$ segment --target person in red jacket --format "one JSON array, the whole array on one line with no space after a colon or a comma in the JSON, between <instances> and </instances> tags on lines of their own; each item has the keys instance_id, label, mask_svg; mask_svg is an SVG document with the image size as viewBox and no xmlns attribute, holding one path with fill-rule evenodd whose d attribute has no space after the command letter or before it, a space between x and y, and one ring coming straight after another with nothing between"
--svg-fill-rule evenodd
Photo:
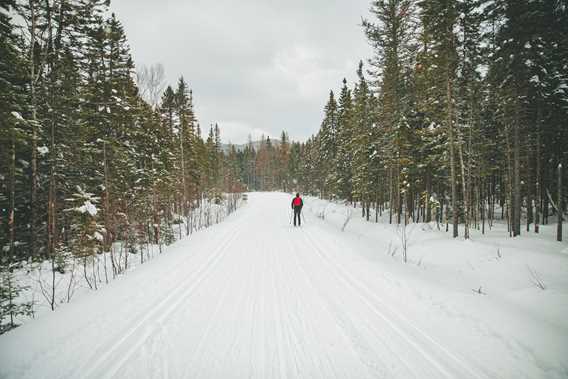
<instances>
[{"instance_id":1,"label":"person in red jacket","mask_svg":"<svg viewBox=\"0 0 568 379\"><path fill-rule=\"evenodd\" d=\"M298 221L298 226L302 225L301 224L301 210L303 206L303 201L299 194L300 193L296 193L296 197L294 197L292 201L291 206L294 212L294 226L296 226L296 217Z\"/></svg>"}]
</instances>

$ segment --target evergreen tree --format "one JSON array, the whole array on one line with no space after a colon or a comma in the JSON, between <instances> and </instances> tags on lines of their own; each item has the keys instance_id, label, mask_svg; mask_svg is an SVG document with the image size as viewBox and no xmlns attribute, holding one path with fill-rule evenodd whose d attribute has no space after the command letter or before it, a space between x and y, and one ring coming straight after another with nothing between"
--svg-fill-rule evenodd
<instances>
[{"instance_id":1,"label":"evergreen tree","mask_svg":"<svg viewBox=\"0 0 568 379\"><path fill-rule=\"evenodd\" d=\"M336 190L337 177L334 164L336 160L337 150L337 132L338 126L337 103L335 99L333 91L330 91L329 99L324 109L324 118L318 136L318 140L319 144L318 149L320 153L319 157L322 180L322 187L320 190L323 197L328 198L334 197Z\"/></svg>"},{"instance_id":2,"label":"evergreen tree","mask_svg":"<svg viewBox=\"0 0 568 379\"><path fill-rule=\"evenodd\" d=\"M283 130L280 137L280 144L278 148L278 155L275 157L276 161L275 169L277 170L278 180L278 188L284 191L284 192L288 192L290 185L290 173L289 169L290 151L290 146L288 134Z\"/></svg>"},{"instance_id":3,"label":"evergreen tree","mask_svg":"<svg viewBox=\"0 0 568 379\"><path fill-rule=\"evenodd\" d=\"M429 115L434 125L440 125L444 127L449 155L449 168L450 174L449 178L451 190L451 201L453 232L454 237L458 236L459 213L457 192L458 178L456 166L456 155L455 94L455 84L457 65L457 51L455 29L458 17L457 1L420 1L422 23L426 37L423 39L430 42L424 55L428 55L427 61L428 65L427 70L431 70L430 77L439 82L443 80L444 85L432 86L437 89L431 92L432 99L437 98L437 109Z\"/></svg>"},{"instance_id":4,"label":"evergreen tree","mask_svg":"<svg viewBox=\"0 0 568 379\"><path fill-rule=\"evenodd\" d=\"M354 122L353 105L351 91L347 85L347 81L344 77L342 87L338 103L337 120L337 136L336 141L337 152L335 161L336 179L337 193L339 198L352 200L352 164L353 160L352 149L352 143L354 139Z\"/></svg>"},{"instance_id":5,"label":"evergreen tree","mask_svg":"<svg viewBox=\"0 0 568 379\"><path fill-rule=\"evenodd\" d=\"M0 152L0 175L2 179L0 183L0 246L2 250L1 261L3 265L21 258L16 250L27 231L23 227L25 220L24 216L28 203L16 200L25 198L22 173L24 168L18 162L17 157L22 157L22 153L26 150L26 132L27 124L22 115L24 73L19 70L21 66L21 53L17 46L18 42L14 32L14 27L8 11L15 5L11 2L6 2L0 5L0 145L3 147Z\"/></svg>"},{"instance_id":6,"label":"evergreen tree","mask_svg":"<svg viewBox=\"0 0 568 379\"><path fill-rule=\"evenodd\" d=\"M371 185L369 158L372 153L371 135L372 121L371 99L372 95L367 82L363 74L363 63L360 62L357 72L359 80L354 90L354 96L353 100L354 106L354 139L352 143L353 149L353 164L352 168L353 184L353 191L355 196L364 206L368 206L373 192Z\"/></svg>"}]
</instances>

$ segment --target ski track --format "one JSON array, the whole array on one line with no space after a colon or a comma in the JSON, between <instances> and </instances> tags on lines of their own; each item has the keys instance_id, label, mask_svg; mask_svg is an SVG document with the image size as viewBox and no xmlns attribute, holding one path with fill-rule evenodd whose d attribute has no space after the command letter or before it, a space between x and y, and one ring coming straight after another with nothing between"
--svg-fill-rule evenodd
<instances>
[{"instance_id":1,"label":"ski track","mask_svg":"<svg viewBox=\"0 0 568 379\"><path fill-rule=\"evenodd\" d=\"M76 374L88 378L92 377L97 378L112 378L116 373L155 331L167 318L173 312L178 308L187 297L189 297L196 287L200 285L207 276L222 259L224 254L226 254L231 243L238 234L238 229L232 235L220 244L218 249L212 253L210 258L205 265L200 268L195 277L190 276L182 285L175 290L171 292L156 305L131 328L122 335L117 342L104 349L105 351L102 355L87 366L79 370ZM122 354L120 359L115 362L111 362L114 353L123 346L128 346ZM105 372L101 377L101 366ZM141 334L136 335L137 332Z\"/></svg>"},{"instance_id":2,"label":"ski track","mask_svg":"<svg viewBox=\"0 0 568 379\"><path fill-rule=\"evenodd\" d=\"M53 342L41 344L36 351L25 351L26 356L8 372L0 366L0 377L37 378L393 378L486 378L481 372L472 368L460 353L450 351L374 291L339 259L341 255L355 254L341 237L324 228L317 219L304 219L302 228L291 227L286 211L290 197L281 194L251 194L247 205L222 224L212 227L208 240L203 238L194 245L188 239L188 252L173 252L166 264L153 266L152 260L144 268L151 272L155 282L134 282L129 296L140 296L147 292L149 301L119 309L98 309L98 313L71 320L70 329L101 328L88 334L100 333L100 340L86 340L82 334L54 333ZM380 279L391 285L397 279L385 272ZM112 304L128 303L129 297L121 293L124 298ZM62 358L69 352L73 352L73 362ZM27 324L13 333L26 333ZM76 346L90 347L75 353ZM127 275L121 284L125 287L130 279ZM111 287L104 296L114 296ZM161 284L158 279L165 276L168 280Z\"/></svg>"},{"instance_id":3,"label":"ski track","mask_svg":"<svg viewBox=\"0 0 568 379\"><path fill-rule=\"evenodd\" d=\"M332 268L336 273L336 277L360 297L367 307L381 319L391 328L407 343L427 360L438 372L441 375L448 378L485 378L481 374L477 373L464 362L463 358L458 357L436 341L426 333L417 327L411 322L382 301L365 285L339 266L337 262L333 262L323 251L320 244L314 240L312 236L302 231L306 241L328 266Z\"/></svg>"}]
</instances>

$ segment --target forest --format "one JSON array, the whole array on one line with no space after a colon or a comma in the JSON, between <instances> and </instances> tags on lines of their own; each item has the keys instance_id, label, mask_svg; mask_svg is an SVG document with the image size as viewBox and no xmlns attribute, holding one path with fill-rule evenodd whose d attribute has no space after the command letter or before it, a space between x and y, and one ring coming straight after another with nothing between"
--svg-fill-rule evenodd
<instances>
[{"instance_id":1,"label":"forest","mask_svg":"<svg viewBox=\"0 0 568 379\"><path fill-rule=\"evenodd\" d=\"M234 210L238 195L244 188L238 181L236 167L222 151L219 126L212 125L203 137L194 112L192 91L182 76L174 86L159 90L163 80L163 69L159 64L136 71L123 26L114 14L109 14L109 1L3 1L0 7L0 233L3 311L14 312L12 301L19 292L12 279L12 272L26 263L51 261L52 281L44 293L54 310L56 273L64 273L72 262L79 261L84 267L93 262L93 257L110 255L112 273L105 272L105 277L115 277L128 269L128 254L116 255L113 246L119 240L126 251L137 253L137 244L167 245L197 229L219 221L202 204L225 204L229 213ZM28 312L24 306L15 312ZM94 288L98 280L90 280Z\"/></svg>"},{"instance_id":2,"label":"forest","mask_svg":"<svg viewBox=\"0 0 568 379\"><path fill-rule=\"evenodd\" d=\"M562 240L562 214L566 212L568 179L561 180L568 162L568 10L566 1L493 0L451 1L377 0L370 3L370 13L362 19L362 36L373 46L374 56L359 64L357 83L338 78L338 89L328 92L319 131L306 141L292 141L285 130L276 140L267 136L238 148L221 144L221 125L200 126L189 82L181 76L175 84L164 86L162 65L136 68L124 29L107 0L5 1L0 4L0 237L3 299L12 299L22 289L13 286L12 271L30 262L50 262L53 277L74 259L86 265L92 257L111 255L114 277L127 269L128 254L115 263L112 246L120 242L136 254L136 244L166 245L212 222L195 216L204 204L224 204L231 213L242 191L295 191L353 204L369 222L387 212L391 223L435 222L455 237L468 238L471 227L487 232L496 220L507 222L512 238L526 232L539 233L539 225L558 222L558 240ZM18 309L9 301L8 312L28 312L27 308Z\"/></svg>"},{"instance_id":3,"label":"forest","mask_svg":"<svg viewBox=\"0 0 568 379\"><path fill-rule=\"evenodd\" d=\"M566 212L567 181L560 178L568 162L568 12L566 3L561 1L385 1L371 1L370 16L363 20L362 28L375 53L366 65L361 61L357 74L360 81L351 86L345 79L337 92L331 90L323 111L323 119L318 133L303 143L289 142L285 132L277 149L268 138L257 153L250 148L239 154L242 181L255 189L296 189L328 199L344 200L361 205L362 216L368 220L388 211L390 223L428 222L436 221L457 236L468 238L470 227L486 231L496 219L507 222L511 236L520 235L522 231L539 233L539 225L563 220L558 215ZM562 238L560 225L557 239Z\"/></svg>"}]
</instances>

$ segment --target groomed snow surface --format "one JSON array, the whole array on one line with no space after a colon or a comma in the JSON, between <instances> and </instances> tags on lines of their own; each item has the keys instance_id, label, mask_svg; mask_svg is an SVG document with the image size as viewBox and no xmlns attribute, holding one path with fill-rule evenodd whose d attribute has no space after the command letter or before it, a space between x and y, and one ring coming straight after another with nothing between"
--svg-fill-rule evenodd
<instances>
[{"instance_id":1,"label":"groomed snow surface","mask_svg":"<svg viewBox=\"0 0 568 379\"><path fill-rule=\"evenodd\" d=\"M474 231L471 241L453 240L433 224L418 224L407 226L408 262L402 264L401 229L392 225L361 221L359 210L314 199L305 199L304 222L300 229L290 226L290 195L278 193L250 193L248 203L222 223L176 243L165 253L99 290L87 294L0 337L0 378L564 378L568 377L568 243L554 241L551 227L543 227L542 234L511 239L497 226L485 237ZM353 216L341 232L350 212Z\"/></svg>"}]
</instances>

